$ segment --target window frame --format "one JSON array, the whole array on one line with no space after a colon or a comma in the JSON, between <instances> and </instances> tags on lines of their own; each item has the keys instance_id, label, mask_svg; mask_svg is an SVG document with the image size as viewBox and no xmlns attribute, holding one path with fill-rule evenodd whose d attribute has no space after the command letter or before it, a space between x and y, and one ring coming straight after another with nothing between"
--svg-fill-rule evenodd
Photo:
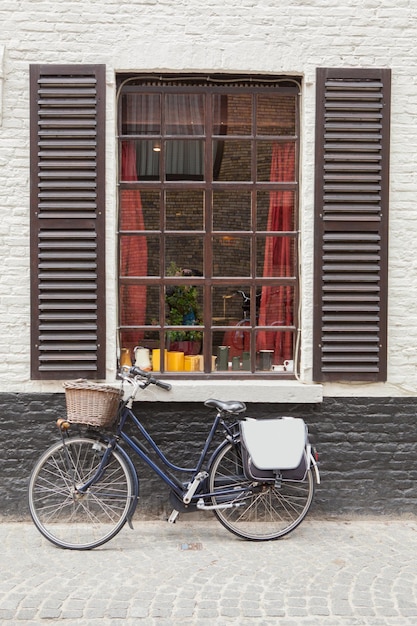
<instances>
[{"instance_id":1,"label":"window frame","mask_svg":"<svg viewBox=\"0 0 417 626\"><path fill-rule=\"evenodd\" d=\"M251 372L212 371L210 363L212 351L212 333L219 331L226 332L231 327L213 326L211 314L211 291L213 287L227 283L228 287L250 284L251 290L251 347L255 346L255 332L271 327L256 326L252 321L256 319L255 298L256 288L262 285L291 285L294 291L293 320L291 327L282 326L282 330L292 331L294 360L298 361L298 332L300 306L299 283L299 172L300 138L300 108L301 78L272 77L265 81L260 77L220 77L228 86L221 85L218 77L199 76L190 78L192 91L204 94L206 98L215 93L229 93L235 89L250 94L271 93L271 84L275 81L280 93L288 93L295 96L295 134L290 136L295 146L295 179L293 183L258 182L253 170L250 182L231 183L236 190L249 190L254 195L257 190L290 189L294 192L294 230L290 233L296 241L295 278L276 278L257 276L255 271L256 255L253 255L251 277L238 277L194 276L190 279L167 277L164 268L164 260L161 258L161 270L159 276L135 278L119 276L118 300L121 284L157 285L160 289L160 323L154 326L144 325L135 326L135 330L142 331L151 330L160 332L160 350L166 348L163 329L165 329L163 287L167 285L184 284L197 285L203 289L205 305L203 319L204 340L202 353L205 357L205 371L191 373L196 377L228 378L232 375L245 378L272 376L295 377L293 372L264 372L256 368L256 350L251 349ZM125 189L159 189L162 193L166 190L199 189L207 196L216 189L225 189L231 186L226 182L214 182L211 178L211 139L218 135L210 135L210 140L205 141L205 173L203 181L179 181L163 180L162 173L159 181L141 180L133 183L122 181L120 173L121 151L121 142L130 136L118 133L118 177L119 195ZM118 79L118 100L129 82L138 81L136 86L129 85L130 90L145 93L160 93L172 90L187 93L191 90L184 76L173 75L165 76L161 79L152 75L142 78L144 84L140 85L141 77L120 75ZM222 236L249 237L253 243L258 235L269 236L271 231L257 231L253 212L250 231L214 231L210 225L211 211L205 211L204 228L200 231L169 231L170 235L200 234L204 239L204 268L212 268L213 258L212 245L208 245L213 235ZM163 376L188 377L191 372L172 372L165 370ZM243 137L251 141L252 150L256 150L257 140L252 126L252 133ZM119 304L118 339L121 348L120 335L126 327L121 324ZM120 260L120 241L123 231L118 223L118 252ZM121 105L118 109L118 129L122 129ZM164 233L161 228L156 232L162 239L161 249L163 249ZM143 135L143 138L157 140L160 135ZM257 160L252 158L252 171ZM261 138L267 140L270 136L266 135ZM119 196L119 215L121 201ZM151 232L144 230L145 235ZM241 139L241 134L235 137Z\"/></svg>"}]
</instances>

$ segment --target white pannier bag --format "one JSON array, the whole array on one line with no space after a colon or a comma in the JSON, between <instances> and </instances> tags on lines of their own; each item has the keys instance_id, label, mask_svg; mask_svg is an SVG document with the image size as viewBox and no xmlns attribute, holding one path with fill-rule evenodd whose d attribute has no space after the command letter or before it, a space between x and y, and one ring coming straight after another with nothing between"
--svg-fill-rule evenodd
<instances>
[{"instance_id":1,"label":"white pannier bag","mask_svg":"<svg viewBox=\"0 0 417 626\"><path fill-rule=\"evenodd\" d=\"M247 418L240 423L243 458L245 470L249 477L259 480L271 480L279 471L283 478L298 480L303 480L309 465L309 456L307 452L308 440L308 433L306 423L300 418L285 417L270 419L257 419Z\"/></svg>"}]
</instances>

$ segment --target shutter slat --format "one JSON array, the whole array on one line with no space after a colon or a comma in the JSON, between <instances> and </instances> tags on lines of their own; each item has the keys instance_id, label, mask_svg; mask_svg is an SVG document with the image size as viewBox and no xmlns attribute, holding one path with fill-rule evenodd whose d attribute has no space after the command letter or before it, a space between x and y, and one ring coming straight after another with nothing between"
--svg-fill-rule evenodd
<instances>
[{"instance_id":1,"label":"shutter slat","mask_svg":"<svg viewBox=\"0 0 417 626\"><path fill-rule=\"evenodd\" d=\"M315 299L317 304L314 320L315 354L314 359L314 380L386 380L386 305L388 188L389 98L390 70L352 70L324 69L317 72L316 182L316 230Z\"/></svg>"},{"instance_id":2,"label":"shutter slat","mask_svg":"<svg viewBox=\"0 0 417 626\"><path fill-rule=\"evenodd\" d=\"M105 66L46 66L31 66L31 157L32 307L32 378L64 378L71 374L101 379L105 374L104 237L104 120Z\"/></svg>"}]
</instances>

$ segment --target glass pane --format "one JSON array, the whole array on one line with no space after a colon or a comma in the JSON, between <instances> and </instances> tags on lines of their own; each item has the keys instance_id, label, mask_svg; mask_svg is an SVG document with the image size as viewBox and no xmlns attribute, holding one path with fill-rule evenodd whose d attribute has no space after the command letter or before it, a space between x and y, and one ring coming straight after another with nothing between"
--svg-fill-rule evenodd
<instances>
[{"instance_id":1,"label":"glass pane","mask_svg":"<svg viewBox=\"0 0 417 626\"><path fill-rule=\"evenodd\" d=\"M127 231L159 230L160 202L160 196L159 192L151 191L140 189L123 189L120 193L120 231Z\"/></svg>"},{"instance_id":2,"label":"glass pane","mask_svg":"<svg viewBox=\"0 0 417 626\"><path fill-rule=\"evenodd\" d=\"M251 275L251 240L247 237L242 237L223 236L219 237L213 237L213 276L229 276L234 277Z\"/></svg>"},{"instance_id":3,"label":"glass pane","mask_svg":"<svg viewBox=\"0 0 417 626\"><path fill-rule=\"evenodd\" d=\"M204 134L204 129L205 109L204 105L205 101L204 95L200 94L167 94L165 97L165 124L166 134L171 135L200 135Z\"/></svg>"},{"instance_id":4,"label":"glass pane","mask_svg":"<svg viewBox=\"0 0 417 626\"><path fill-rule=\"evenodd\" d=\"M161 130L161 117L160 96L157 94L151 94L123 93L121 98L122 116L122 124L121 135L128 135L160 134Z\"/></svg>"},{"instance_id":5,"label":"glass pane","mask_svg":"<svg viewBox=\"0 0 417 626\"><path fill-rule=\"evenodd\" d=\"M295 135L296 129L295 123L296 117L296 95L264 94L257 95L257 135Z\"/></svg>"},{"instance_id":6,"label":"glass pane","mask_svg":"<svg viewBox=\"0 0 417 626\"><path fill-rule=\"evenodd\" d=\"M251 226L251 196L250 192L229 190L231 191L215 191L213 194L213 230L250 230Z\"/></svg>"},{"instance_id":7,"label":"glass pane","mask_svg":"<svg viewBox=\"0 0 417 626\"><path fill-rule=\"evenodd\" d=\"M166 276L170 275L203 276L203 236L173 236L166 235L165 261L166 265Z\"/></svg>"},{"instance_id":8,"label":"glass pane","mask_svg":"<svg viewBox=\"0 0 417 626\"><path fill-rule=\"evenodd\" d=\"M160 143L153 140L135 140L133 141L126 141L122 142L121 153L121 181L151 180L159 180L159 170L160 150L156 150Z\"/></svg>"},{"instance_id":9,"label":"glass pane","mask_svg":"<svg viewBox=\"0 0 417 626\"><path fill-rule=\"evenodd\" d=\"M291 327L294 325L294 287L287 285L275 285L271 286L264 286L262 289L259 313L259 326L269 326L280 327L284 326ZM264 343L262 347L267 348L271 347L268 343ZM272 334L275 336L274 331Z\"/></svg>"},{"instance_id":10,"label":"glass pane","mask_svg":"<svg viewBox=\"0 0 417 626\"><path fill-rule=\"evenodd\" d=\"M120 287L120 306L121 326L135 326L145 324L145 320L147 300L146 293L147 287L143 285L121 284Z\"/></svg>"},{"instance_id":11,"label":"glass pane","mask_svg":"<svg viewBox=\"0 0 417 626\"><path fill-rule=\"evenodd\" d=\"M291 231L295 230L295 193L292 191L273 191L269 192L257 192L257 231Z\"/></svg>"},{"instance_id":12,"label":"glass pane","mask_svg":"<svg viewBox=\"0 0 417 626\"><path fill-rule=\"evenodd\" d=\"M259 141L257 144L257 180L261 182L295 182L295 144L292 142L285 142L281 143L268 141Z\"/></svg>"},{"instance_id":13,"label":"glass pane","mask_svg":"<svg viewBox=\"0 0 417 626\"><path fill-rule=\"evenodd\" d=\"M153 369L153 354L155 349L159 348L160 343L159 339L160 335L159 331L142 330L132 331L121 330L120 335L120 341L122 356L125 363L121 364L128 364L126 358L130 359L131 363L136 365L142 369L148 370L149 368ZM126 347L128 345L131 347Z\"/></svg>"},{"instance_id":14,"label":"glass pane","mask_svg":"<svg viewBox=\"0 0 417 626\"><path fill-rule=\"evenodd\" d=\"M273 330L269 331L258 331L256 335L256 341L257 351L256 356L257 366L257 370L266 371L282 372L292 373L294 365L293 344L294 335L292 331L286 331Z\"/></svg>"},{"instance_id":15,"label":"glass pane","mask_svg":"<svg viewBox=\"0 0 417 626\"><path fill-rule=\"evenodd\" d=\"M219 285L212 288L212 322L214 326L226 326L230 325L234 326L239 323L249 318L250 314L250 287L246 285L230 287L226 285Z\"/></svg>"},{"instance_id":16,"label":"glass pane","mask_svg":"<svg viewBox=\"0 0 417 626\"><path fill-rule=\"evenodd\" d=\"M180 140L170 140L166 141L165 169L165 176L166 180L203 180L204 176L204 142L201 140Z\"/></svg>"},{"instance_id":17,"label":"glass pane","mask_svg":"<svg viewBox=\"0 0 417 626\"><path fill-rule=\"evenodd\" d=\"M165 196L166 230L202 230L204 226L204 192L197 190L180 190L178 191L166 191Z\"/></svg>"},{"instance_id":18,"label":"glass pane","mask_svg":"<svg viewBox=\"0 0 417 626\"><path fill-rule=\"evenodd\" d=\"M133 361L133 350L135 346L139 345L148 331L141 330L133 327L148 325L156 325L159 321L159 288L154 286L137 285L127 284L120 284L119 292L120 322L122 328L121 333L121 347L129 349L131 358Z\"/></svg>"},{"instance_id":19,"label":"glass pane","mask_svg":"<svg viewBox=\"0 0 417 626\"><path fill-rule=\"evenodd\" d=\"M248 94L227 94L213 97L213 105L214 135L251 135L252 131L252 97Z\"/></svg>"},{"instance_id":20,"label":"glass pane","mask_svg":"<svg viewBox=\"0 0 417 626\"><path fill-rule=\"evenodd\" d=\"M159 275L160 269L160 247L159 236L131 235L120 235L120 277L142 277Z\"/></svg>"},{"instance_id":21,"label":"glass pane","mask_svg":"<svg viewBox=\"0 0 417 626\"><path fill-rule=\"evenodd\" d=\"M178 339L172 338L174 331L167 332L166 341L167 348L165 354L165 370L171 372L204 372L204 358L202 353L203 337L203 333L199 332L199 337L192 339Z\"/></svg>"},{"instance_id":22,"label":"glass pane","mask_svg":"<svg viewBox=\"0 0 417 626\"><path fill-rule=\"evenodd\" d=\"M251 180L251 140L226 140L217 142L213 149L213 161L214 165L213 176L214 180L221 181L232 181L239 182Z\"/></svg>"},{"instance_id":23,"label":"glass pane","mask_svg":"<svg viewBox=\"0 0 417 626\"><path fill-rule=\"evenodd\" d=\"M256 275L268 277L295 277L295 241L294 237L277 237L267 236L267 237L257 237L257 264Z\"/></svg>"},{"instance_id":24,"label":"glass pane","mask_svg":"<svg viewBox=\"0 0 417 626\"><path fill-rule=\"evenodd\" d=\"M203 367L202 359L188 359L183 357L200 355L202 349L203 335L202 329L196 328L191 329L190 326L202 326L202 319L203 291L201 287L186 283L182 285L167 285L165 293L165 317L167 326L181 326L182 328L166 331L166 343L168 351L167 358L167 367L169 371L201 371Z\"/></svg>"},{"instance_id":25,"label":"glass pane","mask_svg":"<svg viewBox=\"0 0 417 626\"><path fill-rule=\"evenodd\" d=\"M250 330L246 328L244 324L233 326L230 330L225 332L219 331L213 333L213 343L212 352L215 359L214 366L216 371L250 371Z\"/></svg>"}]
</instances>

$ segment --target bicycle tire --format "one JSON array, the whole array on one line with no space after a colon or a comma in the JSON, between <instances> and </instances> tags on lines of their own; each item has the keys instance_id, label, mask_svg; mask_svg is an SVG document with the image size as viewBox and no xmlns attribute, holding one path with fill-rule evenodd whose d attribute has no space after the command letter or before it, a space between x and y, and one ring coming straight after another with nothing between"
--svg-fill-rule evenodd
<instances>
[{"instance_id":1,"label":"bicycle tire","mask_svg":"<svg viewBox=\"0 0 417 626\"><path fill-rule=\"evenodd\" d=\"M83 437L75 437L53 445L40 457L31 474L28 493L30 514L36 526L43 536L57 546L68 549L86 550L100 546L114 537L125 524L135 494L134 483L128 463L117 450L113 450L108 463L100 480L91 486L84 495L76 491L76 484L81 485L93 476L99 465L107 445L96 439Z\"/></svg>"},{"instance_id":2,"label":"bicycle tire","mask_svg":"<svg viewBox=\"0 0 417 626\"><path fill-rule=\"evenodd\" d=\"M282 480L279 487L271 482L259 482L246 478L243 467L240 443L226 443L219 450L212 462L209 474L209 488L213 505L232 505L231 508L220 508L212 510L223 526L232 533L244 539L255 541L266 541L278 539L289 533L299 525L307 514L313 500L315 486L313 472L309 468L304 481Z\"/></svg>"}]
</instances>

